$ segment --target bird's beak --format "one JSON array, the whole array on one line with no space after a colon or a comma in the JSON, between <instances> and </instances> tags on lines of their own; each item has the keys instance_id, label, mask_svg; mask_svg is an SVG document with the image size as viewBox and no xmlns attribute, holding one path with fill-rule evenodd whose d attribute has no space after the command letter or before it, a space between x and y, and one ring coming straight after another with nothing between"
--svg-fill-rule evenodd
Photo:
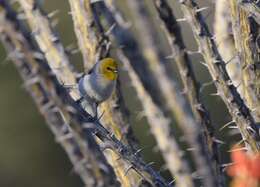
<instances>
[{"instance_id":1,"label":"bird's beak","mask_svg":"<svg viewBox=\"0 0 260 187\"><path fill-rule=\"evenodd\" d=\"M113 70L114 73L118 73L118 70Z\"/></svg>"}]
</instances>

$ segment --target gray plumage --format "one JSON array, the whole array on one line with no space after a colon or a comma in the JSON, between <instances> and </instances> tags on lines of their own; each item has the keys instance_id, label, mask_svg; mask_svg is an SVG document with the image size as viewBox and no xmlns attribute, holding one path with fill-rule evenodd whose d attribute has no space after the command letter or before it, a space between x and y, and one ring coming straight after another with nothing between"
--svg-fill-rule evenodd
<instances>
[{"instance_id":1,"label":"gray plumage","mask_svg":"<svg viewBox=\"0 0 260 187\"><path fill-rule=\"evenodd\" d=\"M78 88L80 93L83 100L81 103L84 108L88 113L94 117L97 115L97 105L104 101L110 97L116 85L116 80L110 80L104 77L104 75L100 73L99 62L93 67L93 70L88 74L82 77L79 81Z\"/></svg>"}]
</instances>

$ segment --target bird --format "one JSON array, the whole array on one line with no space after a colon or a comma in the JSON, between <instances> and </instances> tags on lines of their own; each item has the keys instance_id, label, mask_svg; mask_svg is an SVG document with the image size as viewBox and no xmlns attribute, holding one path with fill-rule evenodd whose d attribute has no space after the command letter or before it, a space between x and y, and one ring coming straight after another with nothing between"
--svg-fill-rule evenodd
<instances>
[{"instance_id":1,"label":"bird","mask_svg":"<svg viewBox=\"0 0 260 187\"><path fill-rule=\"evenodd\" d=\"M118 76L118 63L115 59L108 57L100 60L93 66L89 72L81 77L78 82L78 89L81 97L80 100L81 106L93 117L97 117L97 109L100 103L101 103L107 100L112 94L115 89Z\"/></svg>"}]
</instances>

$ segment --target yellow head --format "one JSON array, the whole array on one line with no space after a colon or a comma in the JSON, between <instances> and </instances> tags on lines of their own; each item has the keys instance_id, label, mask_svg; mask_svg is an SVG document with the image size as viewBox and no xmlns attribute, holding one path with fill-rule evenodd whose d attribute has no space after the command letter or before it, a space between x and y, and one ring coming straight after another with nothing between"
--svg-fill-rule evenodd
<instances>
[{"instance_id":1,"label":"yellow head","mask_svg":"<svg viewBox=\"0 0 260 187\"><path fill-rule=\"evenodd\" d=\"M105 58L101 60L99 70L102 75L109 80L116 80L118 76L118 63L112 58Z\"/></svg>"}]
</instances>

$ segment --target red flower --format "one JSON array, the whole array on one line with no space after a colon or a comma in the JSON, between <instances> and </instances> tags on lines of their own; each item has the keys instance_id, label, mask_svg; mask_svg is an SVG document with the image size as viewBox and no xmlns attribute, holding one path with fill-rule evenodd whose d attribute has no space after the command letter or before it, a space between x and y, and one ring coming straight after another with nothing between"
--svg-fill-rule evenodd
<instances>
[{"instance_id":1,"label":"red flower","mask_svg":"<svg viewBox=\"0 0 260 187\"><path fill-rule=\"evenodd\" d=\"M232 187L259 187L260 183L260 153L258 153L254 155L247 154L246 152L241 150L242 149L237 147L233 149L231 156L231 160L233 161L233 165L229 167L227 171L229 175L234 177L234 179L232 182Z\"/></svg>"}]
</instances>

